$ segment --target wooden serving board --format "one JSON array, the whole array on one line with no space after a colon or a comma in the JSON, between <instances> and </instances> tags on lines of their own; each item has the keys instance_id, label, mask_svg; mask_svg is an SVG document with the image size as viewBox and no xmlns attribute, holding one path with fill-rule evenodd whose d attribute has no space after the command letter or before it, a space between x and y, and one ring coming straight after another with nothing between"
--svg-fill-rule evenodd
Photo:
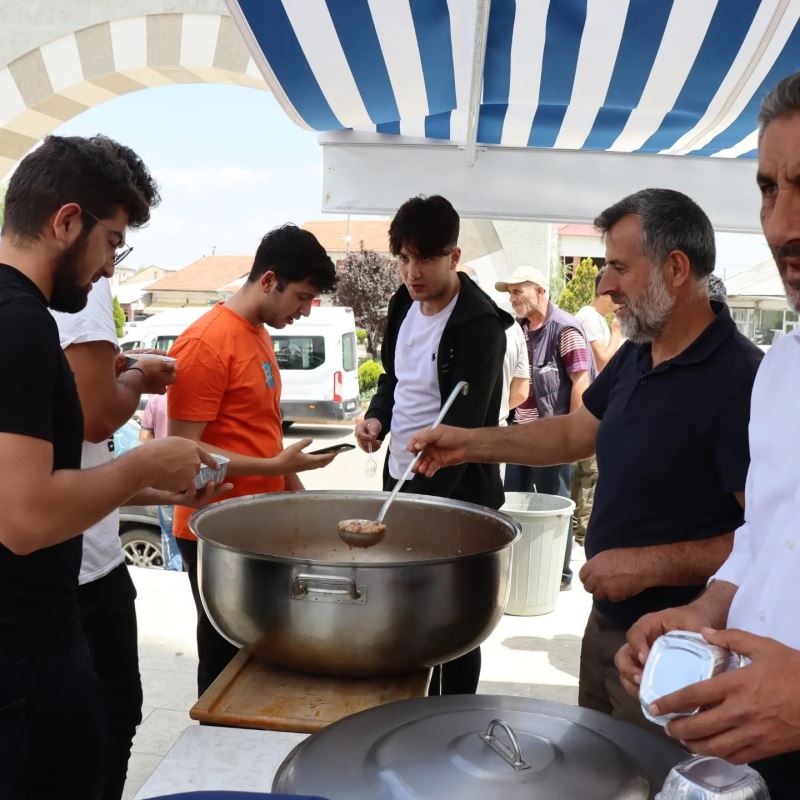
<instances>
[{"instance_id":1,"label":"wooden serving board","mask_svg":"<svg viewBox=\"0 0 800 800\"><path fill-rule=\"evenodd\" d=\"M303 733L312 733L346 716L386 703L426 696L432 671L424 669L410 675L375 679L326 677L276 670L259 661L243 648L190 710L190 717L198 721L218 725Z\"/></svg>"}]
</instances>

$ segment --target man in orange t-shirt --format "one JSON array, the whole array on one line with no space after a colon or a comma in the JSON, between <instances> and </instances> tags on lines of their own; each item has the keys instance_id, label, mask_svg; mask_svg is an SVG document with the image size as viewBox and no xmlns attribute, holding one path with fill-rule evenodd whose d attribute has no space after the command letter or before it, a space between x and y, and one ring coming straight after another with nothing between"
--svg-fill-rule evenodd
<instances>
[{"instance_id":1,"label":"man in orange t-shirt","mask_svg":"<svg viewBox=\"0 0 800 800\"><path fill-rule=\"evenodd\" d=\"M335 287L335 267L313 234L289 224L269 232L260 243L247 281L226 303L219 303L184 331L169 353L176 358L179 378L168 394L169 434L203 442L211 452L230 457L226 478L234 488L220 499L253 494L303 489L296 472L328 465L334 455L308 455L301 450L311 442L307 439L283 450L280 405L281 378L269 335L263 325L280 328L309 313L313 300L321 293ZM187 569L198 616L198 692L201 696L238 650L221 636L209 621L200 600L197 582L197 543L187 524L193 508L175 507L174 534Z\"/></svg>"}]
</instances>

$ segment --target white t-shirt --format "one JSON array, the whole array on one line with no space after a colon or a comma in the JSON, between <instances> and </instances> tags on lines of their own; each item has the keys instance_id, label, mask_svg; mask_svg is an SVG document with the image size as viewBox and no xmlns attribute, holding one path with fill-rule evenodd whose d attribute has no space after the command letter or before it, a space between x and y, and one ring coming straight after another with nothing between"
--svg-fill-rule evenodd
<instances>
[{"instance_id":1,"label":"white t-shirt","mask_svg":"<svg viewBox=\"0 0 800 800\"><path fill-rule=\"evenodd\" d=\"M609 345L611 338L611 331L609 326L604 317L590 304L581 308L575 315L575 316L584 328L588 342L598 341L602 343L605 348Z\"/></svg>"},{"instance_id":2,"label":"white t-shirt","mask_svg":"<svg viewBox=\"0 0 800 800\"><path fill-rule=\"evenodd\" d=\"M102 278L91 288L86 308L75 314L51 312L58 326L62 350L75 344L98 341L110 341L116 348L118 341L114 320L111 290L107 278ZM83 533L83 552L79 583L84 584L103 577L125 560L119 537L119 512L115 510ZM83 442L81 467L85 469L105 464L113 458L113 436L100 443Z\"/></svg>"},{"instance_id":3,"label":"white t-shirt","mask_svg":"<svg viewBox=\"0 0 800 800\"><path fill-rule=\"evenodd\" d=\"M512 378L521 378L530 380L530 366L526 338L521 326L516 322L505 330L507 342L503 366L503 385L500 409L499 426L506 426L509 413L509 395Z\"/></svg>"},{"instance_id":4,"label":"white t-shirt","mask_svg":"<svg viewBox=\"0 0 800 800\"><path fill-rule=\"evenodd\" d=\"M422 314L420 301L413 303L401 325L395 349L395 371L397 382L394 394L388 467L390 475L396 479L400 478L413 458L406 448L414 433L433 424L441 408L443 400L439 388L437 365L438 350L441 336L458 299L458 293L444 310L430 316Z\"/></svg>"}]
</instances>

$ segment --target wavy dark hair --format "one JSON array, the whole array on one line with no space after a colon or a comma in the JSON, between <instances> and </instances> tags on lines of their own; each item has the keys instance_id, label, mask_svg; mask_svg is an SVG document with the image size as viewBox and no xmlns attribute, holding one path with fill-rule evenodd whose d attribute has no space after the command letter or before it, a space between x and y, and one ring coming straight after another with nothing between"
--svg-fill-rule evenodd
<instances>
[{"instance_id":1,"label":"wavy dark hair","mask_svg":"<svg viewBox=\"0 0 800 800\"><path fill-rule=\"evenodd\" d=\"M247 282L255 282L269 270L276 273L278 289L282 292L289 283L307 281L320 292L332 292L336 286L335 266L323 247L313 234L292 224L286 224L270 231L263 237L256 252L253 264Z\"/></svg>"},{"instance_id":2,"label":"wavy dark hair","mask_svg":"<svg viewBox=\"0 0 800 800\"><path fill-rule=\"evenodd\" d=\"M2 233L23 240L32 241L39 238L47 221L63 206L69 203L76 203L100 219L111 217L119 207L128 213L128 227L139 228L149 221L151 209L160 202L157 184L141 159L132 149L102 135L91 137L63 137L51 135L45 138L42 144L23 159L10 179L6 193ZM90 231L96 222L86 214L83 218L84 235Z\"/></svg>"},{"instance_id":3,"label":"wavy dark hair","mask_svg":"<svg viewBox=\"0 0 800 800\"><path fill-rule=\"evenodd\" d=\"M435 258L446 254L456 246L460 229L460 218L451 203L442 196L434 195L429 197L417 196L406 201L398 210L389 227L390 252L397 256L403 246L409 248L422 258Z\"/></svg>"}]
</instances>

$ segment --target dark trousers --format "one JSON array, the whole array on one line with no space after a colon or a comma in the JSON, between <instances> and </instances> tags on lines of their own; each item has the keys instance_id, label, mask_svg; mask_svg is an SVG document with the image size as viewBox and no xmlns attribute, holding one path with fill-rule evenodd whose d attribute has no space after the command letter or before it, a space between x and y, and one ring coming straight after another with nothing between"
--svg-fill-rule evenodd
<instances>
[{"instance_id":1,"label":"dark trousers","mask_svg":"<svg viewBox=\"0 0 800 800\"><path fill-rule=\"evenodd\" d=\"M434 696L456 694L475 694L478 686L481 666L481 659L480 646L458 658L445 664L434 667L428 692L429 696ZM392 478L388 471L388 456L384 465L383 482L383 490L390 492L397 483L397 479Z\"/></svg>"},{"instance_id":2,"label":"dark trousers","mask_svg":"<svg viewBox=\"0 0 800 800\"><path fill-rule=\"evenodd\" d=\"M93 668L100 683L103 711L103 727L106 753L103 765L103 800L120 800L124 787L133 738L142 718L141 713L143 698L138 661L138 633L135 607L136 589L124 562L104 577L78 587L78 598L82 627L86 638Z\"/></svg>"},{"instance_id":3,"label":"dark trousers","mask_svg":"<svg viewBox=\"0 0 800 800\"><path fill-rule=\"evenodd\" d=\"M761 774L767 784L770 794L771 800L796 800L798 796L798 776L800 776L800 751L794 751L751 763L750 765Z\"/></svg>"},{"instance_id":4,"label":"dark trousers","mask_svg":"<svg viewBox=\"0 0 800 800\"><path fill-rule=\"evenodd\" d=\"M567 464L543 467L507 464L504 482L504 489L508 492L535 492L554 495L570 499L572 490L572 484L575 468L575 464ZM562 582L569 584L572 580L573 574L570 566L573 536L573 522L571 517L567 534L565 557L562 572Z\"/></svg>"},{"instance_id":5,"label":"dark trousers","mask_svg":"<svg viewBox=\"0 0 800 800\"><path fill-rule=\"evenodd\" d=\"M77 630L71 643L56 650L19 658L0 653L0 796L5 800L45 800L51 798L79 798L83 800L99 800L101 789L104 740L100 690L85 639Z\"/></svg>"},{"instance_id":6,"label":"dark trousers","mask_svg":"<svg viewBox=\"0 0 800 800\"><path fill-rule=\"evenodd\" d=\"M651 731L661 737L666 738L666 733L663 727L649 721L643 714L639 700L627 693L620 682L619 673L614 663L614 656L626 641L626 628L615 625L593 607L582 639L580 663L578 704L582 707L596 710Z\"/></svg>"},{"instance_id":7,"label":"dark trousers","mask_svg":"<svg viewBox=\"0 0 800 800\"><path fill-rule=\"evenodd\" d=\"M450 662L437 666L433 670L428 695L432 696L462 694L475 694L478 688L481 666L481 652L479 647Z\"/></svg>"},{"instance_id":8,"label":"dark trousers","mask_svg":"<svg viewBox=\"0 0 800 800\"><path fill-rule=\"evenodd\" d=\"M202 604L198 584L197 541L180 538L176 538L183 562L184 567L188 572L191 590L197 612L197 645L199 662L197 676L198 698L204 693L240 649L232 644L219 633L209 619Z\"/></svg>"}]
</instances>

